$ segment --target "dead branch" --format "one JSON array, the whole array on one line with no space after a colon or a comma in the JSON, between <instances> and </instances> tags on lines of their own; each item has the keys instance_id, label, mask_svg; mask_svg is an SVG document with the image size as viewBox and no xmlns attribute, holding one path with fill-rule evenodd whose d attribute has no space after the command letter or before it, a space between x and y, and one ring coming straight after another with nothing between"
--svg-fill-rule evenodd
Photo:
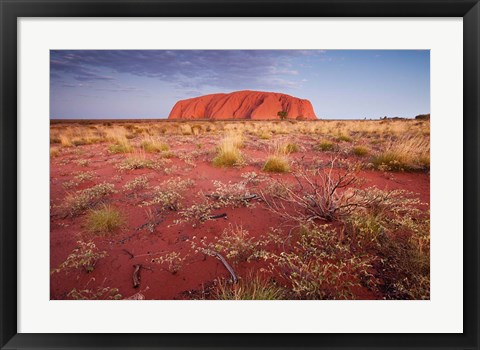
<instances>
[{"instance_id":1,"label":"dead branch","mask_svg":"<svg viewBox=\"0 0 480 350\"><path fill-rule=\"evenodd\" d=\"M231 274L232 280L234 284L238 283L238 278L233 268L232 267L221 254L213 250L207 249L206 248L204 252L209 255L214 256L221 261L226 268L229 272Z\"/></svg>"},{"instance_id":2,"label":"dead branch","mask_svg":"<svg viewBox=\"0 0 480 350\"><path fill-rule=\"evenodd\" d=\"M223 218L226 220L228 219L226 212L221 214L208 216L208 220L214 219Z\"/></svg>"},{"instance_id":3,"label":"dead branch","mask_svg":"<svg viewBox=\"0 0 480 350\"><path fill-rule=\"evenodd\" d=\"M130 259L133 259L134 257L134 255L127 250L126 249L122 249L122 251L126 253L126 254L130 256Z\"/></svg>"},{"instance_id":4,"label":"dead branch","mask_svg":"<svg viewBox=\"0 0 480 350\"><path fill-rule=\"evenodd\" d=\"M134 267L133 277L133 286L134 288L138 288L140 285L140 270L142 266L141 264L136 264L132 266Z\"/></svg>"}]
</instances>

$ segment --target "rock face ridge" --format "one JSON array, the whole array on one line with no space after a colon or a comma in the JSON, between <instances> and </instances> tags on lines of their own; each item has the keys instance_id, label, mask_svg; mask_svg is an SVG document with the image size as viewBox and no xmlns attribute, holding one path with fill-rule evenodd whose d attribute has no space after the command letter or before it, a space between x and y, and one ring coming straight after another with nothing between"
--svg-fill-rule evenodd
<instances>
[{"instance_id":1,"label":"rock face ridge","mask_svg":"<svg viewBox=\"0 0 480 350\"><path fill-rule=\"evenodd\" d=\"M221 93L206 95L189 99L178 101L170 112L168 119L212 119L216 120L225 119L246 119L259 120L282 119L294 119L313 120L317 119L311 103L307 100L280 93L244 90L230 93Z\"/></svg>"}]
</instances>

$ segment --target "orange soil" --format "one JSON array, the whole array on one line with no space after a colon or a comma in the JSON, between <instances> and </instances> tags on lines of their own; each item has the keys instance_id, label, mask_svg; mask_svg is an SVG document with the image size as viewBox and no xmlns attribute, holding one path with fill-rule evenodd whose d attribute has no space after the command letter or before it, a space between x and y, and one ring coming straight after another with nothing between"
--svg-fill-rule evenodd
<instances>
[{"instance_id":1,"label":"orange soil","mask_svg":"<svg viewBox=\"0 0 480 350\"><path fill-rule=\"evenodd\" d=\"M114 166L130 154L109 154L106 143L67 148L51 160L51 224L50 261L52 269L61 264L76 246L76 241L85 234L84 216L63 218L60 208L67 193L89 187L102 182L114 183L118 192L110 196L108 201L127 216L128 226L113 237L99 237L94 239L98 249L108 251L108 256L97 263L93 272L88 274L83 271L60 272L51 275L51 299L67 299L67 293L73 289L93 288L97 286L117 287L124 297L129 297L140 291L147 299L186 299L199 296L198 291L211 284L213 280L221 276L228 277L229 273L216 258L193 253L189 241L193 236L205 237L210 240L217 236L231 223L241 225L255 237L265 234L272 227L282 227L283 219L272 214L258 202L255 207L223 208L213 214L228 213L228 219L214 219L192 227L192 223L172 224L178 217L177 212L167 211L158 214L162 220L152 233L145 229L135 230L147 221L146 208L139 206L150 190L146 189L126 195L121 189L124 184L140 175L148 176L151 188L172 177L188 178L195 181L195 188L188 190L183 203L186 208L199 200L198 192L210 193L214 189L212 181L219 180L225 183L242 181L241 174L247 172L262 173L261 167L267 155L269 140L250 141L242 150L250 164L234 168L217 168L212 166L214 147L221 135L212 136L203 135L199 136L166 136L166 141L174 152L188 155L197 150L196 143L202 144L202 150L212 150L195 159L195 167L174 156L165 168L179 167L172 175L161 170L141 169L130 171L120 171ZM402 189L416 193L422 202L429 203L430 182L428 173L387 173L363 170L358 175L365 180L364 186L376 186L381 189ZM291 154L290 159L306 163L327 162L333 158L331 153L310 150L315 136L295 135L294 140L305 147L305 151ZM174 251L189 256L176 274L166 271L162 265L152 263L151 259L159 255L147 256L152 253ZM61 184L72 179L75 172L93 171L98 176L91 181L87 181L72 189L66 190ZM262 262L249 262L233 266L239 276L246 276L251 269L262 266ZM141 269L141 284L139 289L133 288L132 277L134 264L141 264L148 269ZM379 297L366 289L358 288L356 297L360 299L374 299ZM88 160L86 167L75 163L78 158ZM290 174L273 174L273 178L280 177L292 179ZM350 155L344 160L353 162L359 159ZM155 159L156 155L146 154L148 158ZM137 256L133 260L127 252Z\"/></svg>"}]
</instances>

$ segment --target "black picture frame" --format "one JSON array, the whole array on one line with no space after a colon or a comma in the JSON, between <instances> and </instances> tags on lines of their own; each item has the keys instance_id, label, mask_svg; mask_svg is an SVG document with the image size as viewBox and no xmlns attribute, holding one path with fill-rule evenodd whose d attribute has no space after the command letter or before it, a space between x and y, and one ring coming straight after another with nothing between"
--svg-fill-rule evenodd
<instances>
[{"instance_id":1,"label":"black picture frame","mask_svg":"<svg viewBox=\"0 0 480 350\"><path fill-rule=\"evenodd\" d=\"M285 349L289 348L348 349L370 348L395 349L479 349L479 304L478 300L479 256L478 186L479 182L479 124L480 6L477 0L300 0L232 0L138 0L95 1L89 0L36 0L24 1L0 0L1 22L1 92L0 145L1 149L0 188L1 197L0 208L1 242L0 275L0 345L2 349L119 348L158 348L165 349L188 348L248 349L269 348ZM464 332L460 334L24 334L17 331L17 136L17 100L17 19L21 17L157 17L165 17L364 17L463 17L463 95L464 181L463 185L464 229L464 287Z\"/></svg>"}]
</instances>

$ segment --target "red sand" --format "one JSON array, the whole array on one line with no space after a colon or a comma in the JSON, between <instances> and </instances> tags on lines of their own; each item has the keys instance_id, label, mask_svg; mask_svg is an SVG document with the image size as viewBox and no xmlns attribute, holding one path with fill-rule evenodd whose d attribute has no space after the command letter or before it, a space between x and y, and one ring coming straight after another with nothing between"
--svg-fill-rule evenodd
<instances>
[{"instance_id":1,"label":"red sand","mask_svg":"<svg viewBox=\"0 0 480 350\"><path fill-rule=\"evenodd\" d=\"M115 168L112 159L119 161L131 155L127 154L110 155L107 151L107 144L96 144L70 148L51 160L51 228L50 257L52 269L62 263L76 246L76 241L86 234L82 226L84 215L73 218L62 218L59 208L67 193L74 191L64 189L61 184L72 179L75 172L94 171L98 177L91 181L84 182L74 190L86 188L105 181L115 184L116 193L109 197L108 202L121 210L128 218L128 226L115 236L94 238L97 247L108 252L108 256L98 261L93 272L88 274L83 271L60 272L51 275L51 290L50 295L52 299L67 299L67 293L73 289L94 288L98 286L117 287L125 298L140 292L147 299L186 299L199 296L199 291L211 284L213 280L221 276L228 277L229 273L221 263L213 257L193 253L188 241L194 237L206 237L210 240L217 236L230 224L242 225L253 237L263 235L272 227L281 227L283 219L273 215L258 203L255 207L221 208L216 214L223 212L228 213L228 219L210 220L194 227L190 222L169 227L178 216L177 212L167 211L160 214L163 221L152 233L145 229L135 230L147 221L145 207L138 206L149 189L145 189L133 194L125 195L121 188L124 184L142 174L148 176L151 188L172 177L189 178L196 181L196 187L188 191L184 203L185 208L199 201L198 191L208 193L213 190L212 180L219 180L225 183L242 181L240 174L253 171L261 175L261 165L266 156L266 151L246 148L242 150L250 160L250 164L237 168L216 168L211 165L212 154L198 157L195 168L176 157L166 167L178 166L178 170L170 176L159 170L143 169L122 172ZM381 189L402 189L416 193L422 202L429 203L429 173L385 173L378 171L361 171L359 176L366 180L364 186L376 186ZM174 251L188 256L181 269L175 274L166 271L162 265L152 263L151 259L159 255L148 256L149 253L168 252ZM201 142L205 145L211 136L204 135L199 141L199 136L190 136L191 142L182 142L169 141L173 151L189 154L195 150L194 143ZM333 156L327 153L308 151L291 154L291 159L306 162L328 162ZM261 262L249 262L234 266L239 276L244 276L255 266L262 266ZM135 264L143 264L147 269L141 269L141 286L133 289L132 276ZM379 297L361 287L355 296L359 299L374 299ZM77 165L76 159L88 159L87 166ZM293 179L289 173L270 176ZM131 259L129 253L142 256ZM350 156L347 160L356 161L355 157ZM299 136L297 140L308 139L304 136ZM156 155L146 154L153 159ZM179 135L179 140L187 138Z\"/></svg>"},{"instance_id":2,"label":"red sand","mask_svg":"<svg viewBox=\"0 0 480 350\"><path fill-rule=\"evenodd\" d=\"M286 118L291 119L301 118L305 120L313 120L317 119L310 101L290 96L285 94L270 92L248 91L240 91L227 94L222 93L207 95L189 99L178 101L173 108L169 115L168 119L253 119L257 120L276 119L280 119L278 113L282 111L287 112Z\"/></svg>"}]
</instances>

